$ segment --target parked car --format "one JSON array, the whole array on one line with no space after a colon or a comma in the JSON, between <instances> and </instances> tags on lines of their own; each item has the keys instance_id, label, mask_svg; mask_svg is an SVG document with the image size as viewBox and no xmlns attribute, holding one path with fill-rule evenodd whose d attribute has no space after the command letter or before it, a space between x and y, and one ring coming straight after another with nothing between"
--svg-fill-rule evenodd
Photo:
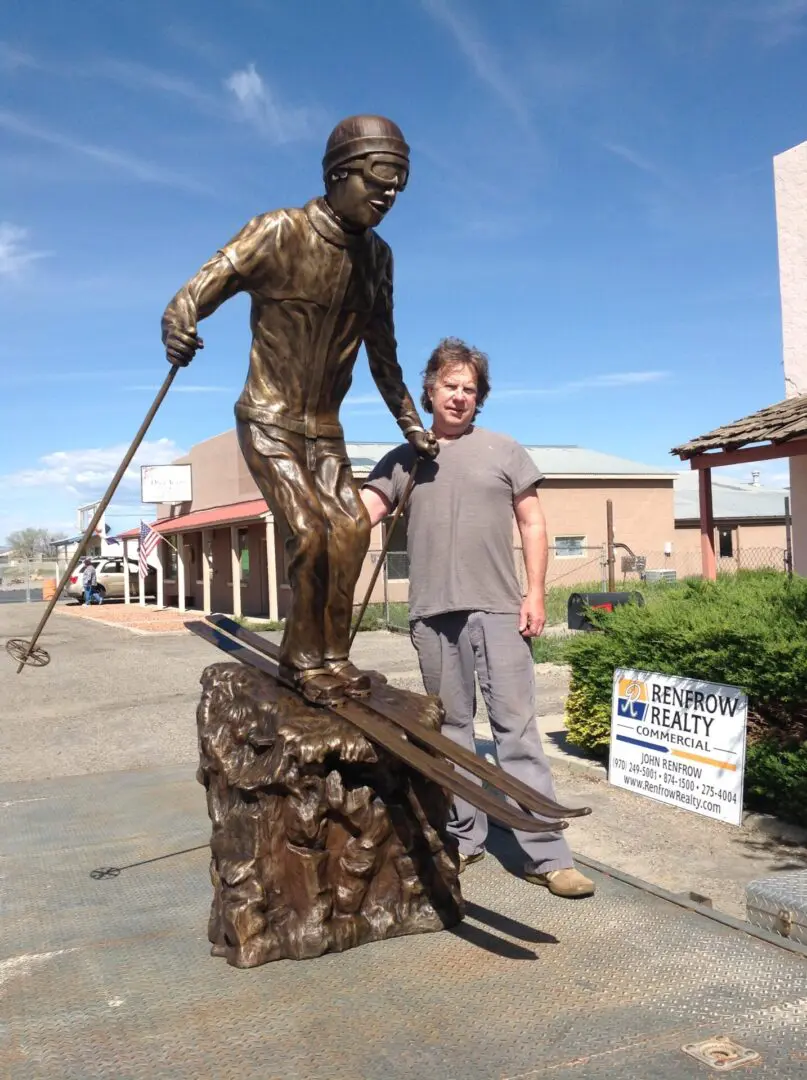
<instances>
[{"instance_id":1,"label":"parked car","mask_svg":"<svg viewBox=\"0 0 807 1080\"><path fill-rule=\"evenodd\" d=\"M90 559L96 569L97 589L105 598L124 598L124 558L117 557L94 557ZM65 592L69 596L83 602L84 593L82 582L83 561L71 577ZM129 558L128 563L131 598L139 597L138 562ZM145 580L145 595L150 596L156 595L156 570L151 566Z\"/></svg>"}]
</instances>

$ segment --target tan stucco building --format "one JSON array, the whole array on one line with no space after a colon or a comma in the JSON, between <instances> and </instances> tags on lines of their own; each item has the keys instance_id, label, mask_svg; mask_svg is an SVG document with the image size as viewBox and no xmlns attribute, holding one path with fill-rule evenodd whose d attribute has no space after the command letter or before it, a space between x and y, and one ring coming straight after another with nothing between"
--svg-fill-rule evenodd
<instances>
[{"instance_id":1,"label":"tan stucco building","mask_svg":"<svg viewBox=\"0 0 807 1080\"><path fill-rule=\"evenodd\" d=\"M282 548L275 524L245 465L233 429L196 445L187 456L177 462L191 465L192 499L182 504L158 506L154 526L177 550L159 544L158 602L205 611L223 611L282 619L290 601ZM606 502L612 501L616 541L644 558L648 569L671 569L675 561L674 472L574 446L526 446L545 478L540 493L548 526L550 550L548 585L602 581L606 532ZM371 600L400 600L408 598L404 534L402 529L394 536L388 576L380 575ZM359 483L394 444L349 443L347 449ZM373 531L370 549L357 587L356 604L363 598L383 544L385 522ZM518 534L514 526L514 555L519 573L523 573ZM125 534L130 544L138 531Z\"/></svg>"},{"instance_id":2,"label":"tan stucco building","mask_svg":"<svg viewBox=\"0 0 807 1080\"><path fill-rule=\"evenodd\" d=\"M703 576L712 580L721 567L716 539L713 470L727 466L750 465L760 461L788 459L790 476L789 500L792 558L788 562L788 569L807 576L807 307L803 301L807 292L807 146L805 142L775 157L773 163L776 206L783 341L783 363L786 398L673 448L672 452L688 463L698 476L699 533Z\"/></svg>"},{"instance_id":3,"label":"tan stucco building","mask_svg":"<svg viewBox=\"0 0 807 1080\"><path fill-rule=\"evenodd\" d=\"M774 166L783 342L783 361L786 398L807 396L807 141L773 158ZM807 576L807 453L790 457L790 483L794 570Z\"/></svg>"}]
</instances>

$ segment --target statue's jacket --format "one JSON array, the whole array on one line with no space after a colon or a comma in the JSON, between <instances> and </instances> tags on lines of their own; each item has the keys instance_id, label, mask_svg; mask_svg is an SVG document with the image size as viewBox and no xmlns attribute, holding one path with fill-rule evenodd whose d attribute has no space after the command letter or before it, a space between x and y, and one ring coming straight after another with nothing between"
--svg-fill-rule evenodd
<instances>
[{"instance_id":1,"label":"statue's jacket","mask_svg":"<svg viewBox=\"0 0 807 1080\"><path fill-rule=\"evenodd\" d=\"M360 346L364 341L373 378L402 430L420 424L418 413L405 387L397 355L393 316L393 261L391 249L371 228L357 233L345 230L321 197L300 208L278 210L255 217L186 284L169 305L163 317L163 339L173 326L195 330L197 320L211 313L224 300L241 291L250 293L252 341L248 378L235 410L238 419L273 426L311 438L343 438L338 409L351 385L353 369Z\"/></svg>"}]
</instances>

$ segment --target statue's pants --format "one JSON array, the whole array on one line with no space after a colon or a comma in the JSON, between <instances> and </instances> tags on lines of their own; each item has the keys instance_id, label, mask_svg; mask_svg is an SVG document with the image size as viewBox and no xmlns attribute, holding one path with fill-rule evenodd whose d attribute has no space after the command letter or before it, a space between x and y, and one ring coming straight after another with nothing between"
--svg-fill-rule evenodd
<instances>
[{"instance_id":1,"label":"statue's pants","mask_svg":"<svg viewBox=\"0 0 807 1080\"><path fill-rule=\"evenodd\" d=\"M518 615L459 610L413 621L410 634L416 648L426 692L440 697L447 714L441 732L455 743L474 751L474 720L476 709L475 673L486 705L500 767L554 802L556 798L549 764L544 753L536 721L534 665L530 645L518 631ZM529 871L543 873L573 866L573 856L561 832L530 833L515 831L514 835L527 857ZM448 830L458 841L460 853L470 856L484 849L488 827L487 815L456 796ZM468 778L479 784L479 779L461 769Z\"/></svg>"},{"instance_id":2,"label":"statue's pants","mask_svg":"<svg viewBox=\"0 0 807 1080\"><path fill-rule=\"evenodd\" d=\"M343 438L310 438L275 427L238 420L237 429L239 443L251 473L276 520L285 543L287 578L293 592L281 649L282 662L299 669L321 668L323 661L347 658L355 587L369 543L370 521L355 485Z\"/></svg>"}]
</instances>

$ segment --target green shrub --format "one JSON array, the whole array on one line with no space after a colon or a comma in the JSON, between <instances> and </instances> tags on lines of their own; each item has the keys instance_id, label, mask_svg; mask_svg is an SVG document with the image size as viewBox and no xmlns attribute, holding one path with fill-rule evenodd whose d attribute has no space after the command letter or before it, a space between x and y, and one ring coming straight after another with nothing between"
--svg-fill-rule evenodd
<instances>
[{"instance_id":1,"label":"green shrub","mask_svg":"<svg viewBox=\"0 0 807 1080\"><path fill-rule=\"evenodd\" d=\"M785 749L777 742L767 739L752 744L747 748L746 767L745 801L747 806L765 812L777 813L782 817L802 825L807 825L807 740L794 749Z\"/></svg>"},{"instance_id":2,"label":"green shrub","mask_svg":"<svg viewBox=\"0 0 807 1080\"><path fill-rule=\"evenodd\" d=\"M593 612L590 619L603 631L577 635L565 649L573 671L565 721L570 741L601 758L608 755L613 674L616 667L641 669L739 686L749 697L748 753L746 767L746 804L775 809L795 821L799 806L807 808L807 579L786 576L772 570L725 575L714 582L692 580L641 607L623 606L611 613Z\"/></svg>"}]
</instances>

